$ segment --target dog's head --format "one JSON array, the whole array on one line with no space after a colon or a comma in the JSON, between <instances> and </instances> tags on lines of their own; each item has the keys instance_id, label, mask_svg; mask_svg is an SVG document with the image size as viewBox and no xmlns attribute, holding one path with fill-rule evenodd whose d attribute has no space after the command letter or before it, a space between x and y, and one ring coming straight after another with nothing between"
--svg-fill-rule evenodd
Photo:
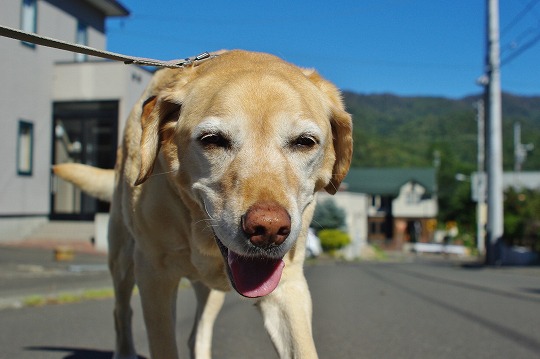
<instances>
[{"instance_id":1,"label":"dog's head","mask_svg":"<svg viewBox=\"0 0 540 359\"><path fill-rule=\"evenodd\" d=\"M258 297L269 293L278 285L283 265L283 258L309 224L316 192L323 189L334 194L349 169L352 153L352 126L350 114L346 113L338 90L312 70L303 70L270 55L231 50L201 65L178 72L177 78L145 103L142 116L141 167L137 184L144 182L150 175L158 154L174 177L175 186L195 203L210 224L217 244L223 254L231 283L240 294L250 297Z\"/></svg>"}]
</instances>

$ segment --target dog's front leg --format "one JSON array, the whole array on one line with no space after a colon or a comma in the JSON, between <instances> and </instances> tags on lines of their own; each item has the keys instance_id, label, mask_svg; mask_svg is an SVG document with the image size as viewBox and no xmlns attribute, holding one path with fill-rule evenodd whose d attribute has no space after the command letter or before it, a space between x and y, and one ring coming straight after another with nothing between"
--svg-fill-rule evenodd
<instances>
[{"instance_id":1,"label":"dog's front leg","mask_svg":"<svg viewBox=\"0 0 540 359\"><path fill-rule=\"evenodd\" d=\"M179 280L180 276L178 272L165 264L164 256L157 255L154 257L147 256L140 251L136 250L135 261L135 272L140 293L144 319L146 326L149 343L151 359L174 359L178 358L175 334L176 306L176 300Z\"/></svg>"},{"instance_id":2,"label":"dog's front leg","mask_svg":"<svg viewBox=\"0 0 540 359\"><path fill-rule=\"evenodd\" d=\"M211 359L211 349L213 328L215 320L223 304L225 296L224 292L208 288L207 286L200 282L194 282L192 283L197 299L197 308L194 325L189 340L189 346L192 359Z\"/></svg>"},{"instance_id":3,"label":"dog's front leg","mask_svg":"<svg viewBox=\"0 0 540 359\"><path fill-rule=\"evenodd\" d=\"M312 335L312 308L311 299L307 284L302 273L296 278L282 281L278 287L270 294L262 298L258 304L263 316L265 326L281 359L317 359L317 354Z\"/></svg>"}]
</instances>

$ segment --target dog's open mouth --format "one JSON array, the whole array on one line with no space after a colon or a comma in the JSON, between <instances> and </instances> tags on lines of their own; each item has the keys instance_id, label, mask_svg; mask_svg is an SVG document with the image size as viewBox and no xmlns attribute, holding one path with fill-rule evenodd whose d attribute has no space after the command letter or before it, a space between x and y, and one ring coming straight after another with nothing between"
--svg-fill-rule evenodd
<instances>
[{"instance_id":1,"label":"dog's open mouth","mask_svg":"<svg viewBox=\"0 0 540 359\"><path fill-rule=\"evenodd\" d=\"M250 298L255 298L264 296L271 293L278 285L285 265L282 259L266 258L267 257L260 258L243 256L236 253L224 246L217 236L215 236L216 241L224 258L228 275L233 286L237 292L243 296Z\"/></svg>"}]
</instances>

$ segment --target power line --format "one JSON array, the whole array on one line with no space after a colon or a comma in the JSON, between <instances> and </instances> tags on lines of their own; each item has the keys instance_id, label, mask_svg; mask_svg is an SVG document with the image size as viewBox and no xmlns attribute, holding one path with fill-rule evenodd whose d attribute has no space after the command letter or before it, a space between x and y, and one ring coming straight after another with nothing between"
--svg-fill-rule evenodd
<instances>
[{"instance_id":1,"label":"power line","mask_svg":"<svg viewBox=\"0 0 540 359\"><path fill-rule=\"evenodd\" d=\"M508 43L503 47L501 47L501 53L507 52L508 51L512 51L519 47L521 42L531 35L537 33L538 29L538 25L537 27L530 27L523 31L511 41Z\"/></svg>"},{"instance_id":2,"label":"power line","mask_svg":"<svg viewBox=\"0 0 540 359\"><path fill-rule=\"evenodd\" d=\"M512 28L524 18L540 1L540 0L531 0L514 18L514 19L501 30L501 37L502 37Z\"/></svg>"},{"instance_id":3,"label":"power line","mask_svg":"<svg viewBox=\"0 0 540 359\"><path fill-rule=\"evenodd\" d=\"M507 56L502 59L500 65L503 66L509 63L540 41L540 18L539 23L536 27L530 27L523 31L511 41L501 48L501 55L510 52ZM522 20L527 14L529 14L540 1L540 0L530 0L525 6L504 28L501 32L502 37L506 33Z\"/></svg>"},{"instance_id":4,"label":"power line","mask_svg":"<svg viewBox=\"0 0 540 359\"><path fill-rule=\"evenodd\" d=\"M514 52L509 55L503 59L501 61L501 66L503 66L509 63L517 57L540 41L540 32L538 32L535 37L532 38L532 39L515 49Z\"/></svg>"},{"instance_id":5,"label":"power line","mask_svg":"<svg viewBox=\"0 0 540 359\"><path fill-rule=\"evenodd\" d=\"M538 30L538 26L534 27L535 26L530 26L532 27L529 27L518 35L514 37L515 38L503 47L501 49L502 52L508 51L512 51L519 47L519 44L532 34L535 34Z\"/></svg>"}]
</instances>

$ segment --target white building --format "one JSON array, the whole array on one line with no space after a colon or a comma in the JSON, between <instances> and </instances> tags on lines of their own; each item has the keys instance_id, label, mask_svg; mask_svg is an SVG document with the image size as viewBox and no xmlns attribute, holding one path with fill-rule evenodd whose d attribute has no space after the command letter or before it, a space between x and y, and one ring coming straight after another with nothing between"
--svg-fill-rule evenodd
<instances>
[{"instance_id":1,"label":"white building","mask_svg":"<svg viewBox=\"0 0 540 359\"><path fill-rule=\"evenodd\" d=\"M100 60L82 55L0 37L0 79L0 106L2 110L0 138L0 218L0 240L13 240L26 237L51 220L93 220L94 213L107 210L107 205L81 194L72 187L51 180L51 164L70 161L112 168L123 123L136 100L152 75L142 68ZM106 49L105 19L111 16L128 16L128 10L115 0L4 0L1 6L0 21L2 25L40 34L69 42L75 42L99 49Z\"/></svg>"},{"instance_id":2,"label":"white building","mask_svg":"<svg viewBox=\"0 0 540 359\"><path fill-rule=\"evenodd\" d=\"M353 259L359 257L362 253L367 243L368 235L368 224L369 196L366 194L349 192L347 191L338 191L335 195L331 195L325 192L319 192L317 199L319 203L329 199L333 200L338 207L346 211L346 223L347 231L351 239L351 244L344 249L343 254L348 259Z\"/></svg>"},{"instance_id":3,"label":"white building","mask_svg":"<svg viewBox=\"0 0 540 359\"><path fill-rule=\"evenodd\" d=\"M438 212L435 171L433 168L351 168L342 186L344 190L337 193L333 198L337 206L343 208L347 214L346 222L348 232L353 242L345 251L345 255L350 258L358 257L366 244L375 244L387 249L402 249L404 244L412 242L428 242L432 240L436 226L436 219ZM319 202L332 197L321 192L319 196Z\"/></svg>"}]
</instances>

